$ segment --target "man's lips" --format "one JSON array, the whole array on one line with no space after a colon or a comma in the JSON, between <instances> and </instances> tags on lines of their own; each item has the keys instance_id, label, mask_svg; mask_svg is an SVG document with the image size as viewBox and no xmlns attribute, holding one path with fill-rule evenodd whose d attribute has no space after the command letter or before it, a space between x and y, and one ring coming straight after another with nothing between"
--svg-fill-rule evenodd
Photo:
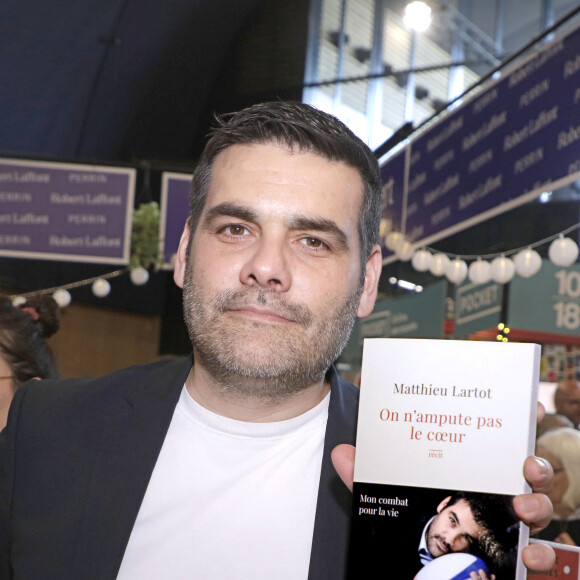
<instances>
[{"instance_id":1,"label":"man's lips","mask_svg":"<svg viewBox=\"0 0 580 580\"><path fill-rule=\"evenodd\" d=\"M255 307L257 306L245 305L247 306L242 306L229 310L231 313L244 315L255 319L270 322L284 323L295 322L291 318L283 314L270 309Z\"/></svg>"},{"instance_id":2,"label":"man's lips","mask_svg":"<svg viewBox=\"0 0 580 580\"><path fill-rule=\"evenodd\" d=\"M447 553L449 550L449 546L439 538L436 538L436 542L440 551L444 553Z\"/></svg>"}]
</instances>

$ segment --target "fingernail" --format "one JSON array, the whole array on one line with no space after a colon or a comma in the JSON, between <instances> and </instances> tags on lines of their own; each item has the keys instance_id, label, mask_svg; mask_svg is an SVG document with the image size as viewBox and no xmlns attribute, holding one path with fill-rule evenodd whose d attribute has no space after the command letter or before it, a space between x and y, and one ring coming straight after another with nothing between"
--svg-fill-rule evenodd
<instances>
[{"instance_id":1,"label":"fingernail","mask_svg":"<svg viewBox=\"0 0 580 580\"><path fill-rule=\"evenodd\" d=\"M541 471L541 475L546 477L549 473L549 468L548 464L544 459L534 456L533 458L537 464Z\"/></svg>"},{"instance_id":2,"label":"fingernail","mask_svg":"<svg viewBox=\"0 0 580 580\"><path fill-rule=\"evenodd\" d=\"M528 563L537 563L541 561L543 556L544 552L542 547L534 544L529 544L526 549L527 553L527 559Z\"/></svg>"}]
</instances>

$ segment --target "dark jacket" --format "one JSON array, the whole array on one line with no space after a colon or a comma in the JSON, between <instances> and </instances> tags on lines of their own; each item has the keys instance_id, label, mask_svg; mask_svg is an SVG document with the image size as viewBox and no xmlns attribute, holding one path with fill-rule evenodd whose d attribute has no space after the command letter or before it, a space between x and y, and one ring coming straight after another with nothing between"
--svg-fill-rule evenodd
<instances>
[{"instance_id":1,"label":"dark jacket","mask_svg":"<svg viewBox=\"0 0 580 580\"><path fill-rule=\"evenodd\" d=\"M105 580L116 578L138 512L192 361L179 359L129 368L95 379L74 379L62 381L30 381L18 390L13 402L7 427L0 436L0 578L24 580ZM330 370L331 394L316 514L309 576L310 580L339 580L345 575L351 495L336 474L331 463L330 452L339 443L354 443L359 391Z\"/></svg>"}]
</instances>

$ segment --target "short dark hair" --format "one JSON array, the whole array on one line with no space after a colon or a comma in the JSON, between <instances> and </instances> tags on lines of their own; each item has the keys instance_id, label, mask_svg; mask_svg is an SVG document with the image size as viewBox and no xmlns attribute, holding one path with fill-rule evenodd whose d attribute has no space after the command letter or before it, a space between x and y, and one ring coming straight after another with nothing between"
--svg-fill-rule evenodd
<instances>
[{"instance_id":1,"label":"short dark hair","mask_svg":"<svg viewBox=\"0 0 580 580\"><path fill-rule=\"evenodd\" d=\"M235 144L255 144L276 143L301 152L312 152L328 160L342 162L358 171L363 185L363 195L358 217L358 224L362 271L361 276L364 280L364 266L371 253L374 244L378 243L381 212L381 183L377 159L367 145L334 116L303 103L278 101L256 104L240 111L216 117L217 126L213 128L194 172L190 197L190 224L193 232L199 222L205 203L212 174L213 163L221 152Z\"/></svg>"},{"instance_id":2,"label":"short dark hair","mask_svg":"<svg viewBox=\"0 0 580 580\"><path fill-rule=\"evenodd\" d=\"M453 494L446 507L449 507L461 501L465 501L469 506L477 524L486 530L479 539L477 549L489 560L491 565L497 570L510 565L510 559L517 543L517 534L519 520L513 508L513 497L508 495L467 492L460 491Z\"/></svg>"}]
</instances>

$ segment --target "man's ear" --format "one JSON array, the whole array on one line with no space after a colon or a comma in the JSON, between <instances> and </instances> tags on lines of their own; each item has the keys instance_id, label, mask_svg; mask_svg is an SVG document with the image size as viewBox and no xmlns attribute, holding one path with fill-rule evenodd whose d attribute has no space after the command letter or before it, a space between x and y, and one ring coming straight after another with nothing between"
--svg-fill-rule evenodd
<instances>
[{"instance_id":1,"label":"man's ear","mask_svg":"<svg viewBox=\"0 0 580 580\"><path fill-rule=\"evenodd\" d=\"M437 513L440 513L448 504L451 499L451 496L447 496L442 502L441 501L437 508Z\"/></svg>"},{"instance_id":2,"label":"man's ear","mask_svg":"<svg viewBox=\"0 0 580 580\"><path fill-rule=\"evenodd\" d=\"M373 310L378 291L378 287L382 266L382 255L380 247L375 244L365 266L365 277L362 291L357 313L358 317L363 318L369 315Z\"/></svg>"},{"instance_id":3,"label":"man's ear","mask_svg":"<svg viewBox=\"0 0 580 580\"><path fill-rule=\"evenodd\" d=\"M189 217L186 222L183 230L175 259L174 278L175 283L181 288L183 287L185 276L185 270L190 237L191 233L190 222Z\"/></svg>"}]
</instances>

